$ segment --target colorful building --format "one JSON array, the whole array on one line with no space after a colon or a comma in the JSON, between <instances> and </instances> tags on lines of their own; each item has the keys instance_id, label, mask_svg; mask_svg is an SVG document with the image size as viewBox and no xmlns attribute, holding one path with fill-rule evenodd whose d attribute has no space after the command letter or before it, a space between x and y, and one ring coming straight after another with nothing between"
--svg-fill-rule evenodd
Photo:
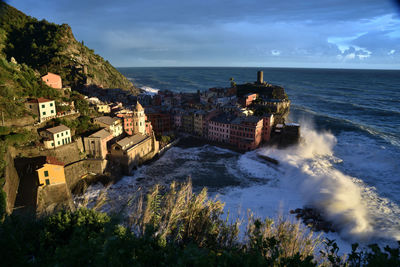
<instances>
[{"instance_id":1,"label":"colorful building","mask_svg":"<svg viewBox=\"0 0 400 267\"><path fill-rule=\"evenodd\" d=\"M241 150L251 150L255 149L259 146L262 141L263 125L263 119L259 117L251 116L246 117L239 117L234 120L231 124L230 135L230 143L236 147Z\"/></svg>"},{"instance_id":2,"label":"colorful building","mask_svg":"<svg viewBox=\"0 0 400 267\"><path fill-rule=\"evenodd\" d=\"M66 183L65 175L64 170L64 164L53 157L46 157L45 162L45 163L41 165L37 170L36 168L36 174L37 172L39 182L39 186L44 186L57 184Z\"/></svg>"},{"instance_id":3,"label":"colorful building","mask_svg":"<svg viewBox=\"0 0 400 267\"><path fill-rule=\"evenodd\" d=\"M172 116L170 113L164 112L159 110L149 109L150 110L146 113L147 119L150 122L155 133L161 135L168 133L170 133L173 129L172 120Z\"/></svg>"},{"instance_id":4,"label":"colorful building","mask_svg":"<svg viewBox=\"0 0 400 267\"><path fill-rule=\"evenodd\" d=\"M99 112L104 114L105 113L109 113L111 112L111 108L109 104L97 104L96 106L96 110Z\"/></svg>"},{"instance_id":5,"label":"colorful building","mask_svg":"<svg viewBox=\"0 0 400 267\"><path fill-rule=\"evenodd\" d=\"M197 110L199 111L194 112L193 121L194 126L193 129L194 129L193 133L198 136L203 137L203 136L206 137L204 134L204 124L205 118L207 114L206 112L202 110Z\"/></svg>"},{"instance_id":6,"label":"colorful building","mask_svg":"<svg viewBox=\"0 0 400 267\"><path fill-rule=\"evenodd\" d=\"M94 123L109 130L113 135L115 137L121 135L123 132L122 120L120 118L107 116L102 116L94 119Z\"/></svg>"},{"instance_id":7,"label":"colorful building","mask_svg":"<svg viewBox=\"0 0 400 267\"><path fill-rule=\"evenodd\" d=\"M247 94L240 98L239 103L244 107L246 107L252 104L253 101L256 100L258 95L254 93L250 93L248 94Z\"/></svg>"},{"instance_id":8,"label":"colorful building","mask_svg":"<svg viewBox=\"0 0 400 267\"><path fill-rule=\"evenodd\" d=\"M209 123L208 124L208 139L219 142L224 143L230 143L230 125L231 123L236 117L233 115L225 113L216 116L210 119Z\"/></svg>"},{"instance_id":9,"label":"colorful building","mask_svg":"<svg viewBox=\"0 0 400 267\"><path fill-rule=\"evenodd\" d=\"M262 132L263 137L264 138L262 138L264 142L268 142L270 141L271 133L272 128L274 124L274 117L271 113L270 115L264 116L263 119L263 134Z\"/></svg>"},{"instance_id":10,"label":"colorful building","mask_svg":"<svg viewBox=\"0 0 400 267\"><path fill-rule=\"evenodd\" d=\"M60 125L58 126L46 129L45 131L41 132L41 136L45 138L44 141L44 145L46 149L56 148L60 146L68 144L72 142L71 129L64 125Z\"/></svg>"},{"instance_id":11,"label":"colorful building","mask_svg":"<svg viewBox=\"0 0 400 267\"><path fill-rule=\"evenodd\" d=\"M113 135L106 129L102 129L98 131L89 136L84 138L84 143L85 151L90 155L95 158L105 159L108 152L107 146L109 141L113 139Z\"/></svg>"},{"instance_id":12,"label":"colorful building","mask_svg":"<svg viewBox=\"0 0 400 267\"><path fill-rule=\"evenodd\" d=\"M50 87L57 89L62 89L62 81L61 76L58 75L53 73L48 72L47 74L41 77L42 81L44 82Z\"/></svg>"},{"instance_id":13,"label":"colorful building","mask_svg":"<svg viewBox=\"0 0 400 267\"><path fill-rule=\"evenodd\" d=\"M38 99L33 99L28 101L25 103L25 107L31 111L34 115L38 116L39 122L43 122L45 121L56 117L56 111L55 102L56 101L43 98L36 98Z\"/></svg>"}]
</instances>

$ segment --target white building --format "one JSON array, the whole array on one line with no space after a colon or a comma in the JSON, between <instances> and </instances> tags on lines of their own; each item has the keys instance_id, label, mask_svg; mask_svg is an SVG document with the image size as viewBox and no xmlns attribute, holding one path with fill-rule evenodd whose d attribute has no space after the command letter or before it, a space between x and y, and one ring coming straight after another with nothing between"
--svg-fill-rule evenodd
<instances>
[{"instance_id":1,"label":"white building","mask_svg":"<svg viewBox=\"0 0 400 267\"><path fill-rule=\"evenodd\" d=\"M38 116L39 122L42 122L56 117L56 111L55 102L54 100L50 100L43 98L38 98L29 101L25 103L26 108L28 109L34 114Z\"/></svg>"},{"instance_id":2,"label":"white building","mask_svg":"<svg viewBox=\"0 0 400 267\"><path fill-rule=\"evenodd\" d=\"M109 130L113 135L115 137L120 135L123 133L123 129L122 120L119 118L115 117L113 118L109 116L102 116L94 119L94 123Z\"/></svg>"},{"instance_id":3,"label":"white building","mask_svg":"<svg viewBox=\"0 0 400 267\"><path fill-rule=\"evenodd\" d=\"M49 149L52 148L56 148L63 145L71 143L72 139L70 128L64 125L60 125L52 128L48 128L40 134L45 138L44 142L45 148Z\"/></svg>"}]
</instances>

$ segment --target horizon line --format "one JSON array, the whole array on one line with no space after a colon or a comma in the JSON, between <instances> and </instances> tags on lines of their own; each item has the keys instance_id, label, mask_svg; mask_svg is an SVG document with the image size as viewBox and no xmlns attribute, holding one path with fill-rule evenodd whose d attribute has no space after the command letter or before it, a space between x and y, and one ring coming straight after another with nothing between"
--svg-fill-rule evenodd
<instances>
[{"instance_id":1,"label":"horizon line","mask_svg":"<svg viewBox=\"0 0 400 267\"><path fill-rule=\"evenodd\" d=\"M274 67L268 66L270 67L262 66L242 66L244 67L238 66L117 66L114 68L260 68L281 69L316 69L337 70L368 70L389 71L400 71L400 67L396 69L382 68L354 68L342 67L344 68L338 67Z\"/></svg>"}]
</instances>

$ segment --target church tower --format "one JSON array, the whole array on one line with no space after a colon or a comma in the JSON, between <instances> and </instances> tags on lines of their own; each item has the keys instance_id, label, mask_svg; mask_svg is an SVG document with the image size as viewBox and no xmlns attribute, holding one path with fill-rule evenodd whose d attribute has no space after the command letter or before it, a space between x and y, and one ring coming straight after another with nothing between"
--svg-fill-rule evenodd
<instances>
[{"instance_id":1,"label":"church tower","mask_svg":"<svg viewBox=\"0 0 400 267\"><path fill-rule=\"evenodd\" d=\"M146 134L145 116L144 109L140 103L138 101L133 112L133 126L134 134L140 133L142 134Z\"/></svg>"}]
</instances>

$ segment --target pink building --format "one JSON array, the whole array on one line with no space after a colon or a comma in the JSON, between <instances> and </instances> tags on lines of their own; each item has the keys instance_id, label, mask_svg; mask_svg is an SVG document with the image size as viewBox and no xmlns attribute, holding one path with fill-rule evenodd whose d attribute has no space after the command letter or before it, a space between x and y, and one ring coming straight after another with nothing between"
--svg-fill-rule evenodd
<instances>
[{"instance_id":1,"label":"pink building","mask_svg":"<svg viewBox=\"0 0 400 267\"><path fill-rule=\"evenodd\" d=\"M47 75L45 75L41 77L44 82L50 87L57 89L62 89L62 80L60 76L56 74L48 72Z\"/></svg>"},{"instance_id":2,"label":"pink building","mask_svg":"<svg viewBox=\"0 0 400 267\"><path fill-rule=\"evenodd\" d=\"M252 150L257 148L260 144L262 140L263 126L263 119L258 117L252 116L247 117L238 118L232 122L231 127L230 143L235 146L241 150Z\"/></svg>"},{"instance_id":3,"label":"pink building","mask_svg":"<svg viewBox=\"0 0 400 267\"><path fill-rule=\"evenodd\" d=\"M265 116L263 118L263 127L262 138L264 142L268 142L270 140L271 130L274 123L274 118L272 114L271 115Z\"/></svg>"},{"instance_id":4,"label":"pink building","mask_svg":"<svg viewBox=\"0 0 400 267\"><path fill-rule=\"evenodd\" d=\"M255 100L256 100L256 99L258 95L254 93L251 93L247 94L240 98L239 102L243 107L247 107L248 106Z\"/></svg>"},{"instance_id":5,"label":"pink building","mask_svg":"<svg viewBox=\"0 0 400 267\"><path fill-rule=\"evenodd\" d=\"M210 140L219 142L224 143L229 143L230 141L230 126L231 122L236 118L234 116L229 114L224 113L211 118L208 124L208 139Z\"/></svg>"}]
</instances>

